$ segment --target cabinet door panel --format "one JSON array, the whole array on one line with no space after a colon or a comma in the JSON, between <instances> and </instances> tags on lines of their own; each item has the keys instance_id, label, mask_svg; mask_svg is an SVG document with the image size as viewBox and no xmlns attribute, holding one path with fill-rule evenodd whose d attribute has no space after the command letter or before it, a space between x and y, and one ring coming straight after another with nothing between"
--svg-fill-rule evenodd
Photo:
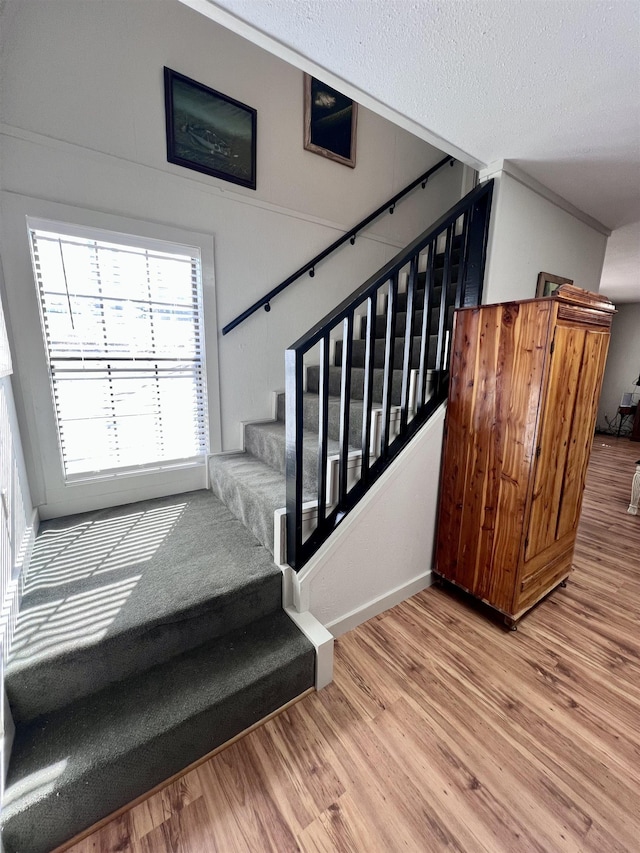
<instances>
[{"instance_id":1,"label":"cabinet door panel","mask_svg":"<svg viewBox=\"0 0 640 853\"><path fill-rule=\"evenodd\" d=\"M579 379L571 438L565 468L561 500L559 511L556 538L561 538L571 531L577 528L581 510L582 498L594 431L602 380L609 340L609 332L587 330Z\"/></svg>"},{"instance_id":2,"label":"cabinet door panel","mask_svg":"<svg viewBox=\"0 0 640 853\"><path fill-rule=\"evenodd\" d=\"M525 551L525 562L551 545L555 542L562 491L562 484L577 397L579 378L586 333L585 329L558 325L555 331L554 350L550 367L547 393L538 442L539 451L534 480L527 545Z\"/></svg>"},{"instance_id":3,"label":"cabinet door panel","mask_svg":"<svg viewBox=\"0 0 640 853\"><path fill-rule=\"evenodd\" d=\"M608 336L601 331L578 326L558 324L555 334L553 354L549 373L548 388L541 425L538 444L540 448L535 473L525 559L524 574L528 573L526 563L575 530L579 517L581 498L586 472Z\"/></svg>"}]
</instances>

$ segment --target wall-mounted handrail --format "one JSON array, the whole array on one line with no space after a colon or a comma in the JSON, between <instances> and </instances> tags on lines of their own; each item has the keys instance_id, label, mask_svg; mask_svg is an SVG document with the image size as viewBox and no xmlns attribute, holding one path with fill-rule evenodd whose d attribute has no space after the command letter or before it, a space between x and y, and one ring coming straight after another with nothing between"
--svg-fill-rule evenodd
<instances>
[{"instance_id":1,"label":"wall-mounted handrail","mask_svg":"<svg viewBox=\"0 0 640 853\"><path fill-rule=\"evenodd\" d=\"M401 200L420 184L424 188L432 175L448 163L454 164L456 159L448 156L441 160L374 211L287 278L231 321L223 327L222 334L226 335L263 306L268 313L271 300L307 272L312 278L315 274L315 267L323 260L349 240L353 246L358 233L385 212L393 213L397 202Z\"/></svg>"},{"instance_id":2,"label":"wall-mounted handrail","mask_svg":"<svg viewBox=\"0 0 640 853\"><path fill-rule=\"evenodd\" d=\"M447 396L449 352L454 308L480 304L485 265L493 180L474 189L285 351L287 563L295 570L300 570ZM307 429L318 435L317 462L317 511L315 524L303 518L303 492L304 466L311 464L312 447L305 440L305 424L316 419L304 405L309 396L317 395L318 418ZM334 413L333 420L333 471L337 460L337 476L330 489L327 485L330 404ZM352 397L361 400L356 407L362 422L350 424ZM329 363L329 352L337 353L341 353L333 368ZM406 277L406 288L400 293L400 278ZM357 366L354 357L357 338L359 349ZM313 360L305 364L306 354Z\"/></svg>"}]
</instances>

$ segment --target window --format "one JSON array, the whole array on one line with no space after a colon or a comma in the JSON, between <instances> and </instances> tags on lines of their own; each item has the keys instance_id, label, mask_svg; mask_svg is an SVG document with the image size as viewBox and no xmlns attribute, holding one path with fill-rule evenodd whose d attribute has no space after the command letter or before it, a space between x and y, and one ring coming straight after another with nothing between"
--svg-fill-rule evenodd
<instances>
[{"instance_id":1,"label":"window","mask_svg":"<svg viewBox=\"0 0 640 853\"><path fill-rule=\"evenodd\" d=\"M83 480L188 463L205 463L208 444L200 252L197 248L99 230L28 218L34 273L36 279L65 481Z\"/></svg>"}]
</instances>

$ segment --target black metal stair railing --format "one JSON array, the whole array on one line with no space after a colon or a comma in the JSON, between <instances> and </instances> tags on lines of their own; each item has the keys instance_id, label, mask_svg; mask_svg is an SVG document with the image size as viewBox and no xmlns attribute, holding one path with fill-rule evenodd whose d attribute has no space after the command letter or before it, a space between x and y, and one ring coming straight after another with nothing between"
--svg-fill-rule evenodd
<instances>
[{"instance_id":1,"label":"black metal stair railing","mask_svg":"<svg viewBox=\"0 0 640 853\"><path fill-rule=\"evenodd\" d=\"M287 563L299 571L377 479L446 397L448 389L448 360L454 308L480 304L484 272L493 181L478 186L294 344L285 352ZM303 506L304 441L317 432L317 500ZM328 448L337 441L339 449L331 461Z\"/></svg>"},{"instance_id":2,"label":"black metal stair railing","mask_svg":"<svg viewBox=\"0 0 640 853\"><path fill-rule=\"evenodd\" d=\"M448 155L414 180L379 207L293 273L223 327L222 334L226 335L262 307L268 313L271 309L271 300L307 272L312 278L315 274L316 266L348 241L353 245L358 234L366 227L385 213L393 214L397 203L402 200L420 184L424 190L430 177L438 171L448 163L453 167L455 159Z\"/></svg>"}]
</instances>

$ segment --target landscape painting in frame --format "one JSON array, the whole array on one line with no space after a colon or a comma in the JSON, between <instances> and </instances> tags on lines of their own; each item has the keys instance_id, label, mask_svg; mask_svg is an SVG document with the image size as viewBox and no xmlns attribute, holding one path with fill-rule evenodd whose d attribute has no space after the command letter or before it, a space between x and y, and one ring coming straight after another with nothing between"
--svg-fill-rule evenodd
<instances>
[{"instance_id":1,"label":"landscape painting in frame","mask_svg":"<svg viewBox=\"0 0 640 853\"><path fill-rule=\"evenodd\" d=\"M164 68L167 150L167 161L256 190L256 110L170 69Z\"/></svg>"},{"instance_id":2,"label":"landscape painting in frame","mask_svg":"<svg viewBox=\"0 0 640 853\"><path fill-rule=\"evenodd\" d=\"M305 73L304 78L304 148L332 160L354 168L356 163L357 103L321 81Z\"/></svg>"}]
</instances>

